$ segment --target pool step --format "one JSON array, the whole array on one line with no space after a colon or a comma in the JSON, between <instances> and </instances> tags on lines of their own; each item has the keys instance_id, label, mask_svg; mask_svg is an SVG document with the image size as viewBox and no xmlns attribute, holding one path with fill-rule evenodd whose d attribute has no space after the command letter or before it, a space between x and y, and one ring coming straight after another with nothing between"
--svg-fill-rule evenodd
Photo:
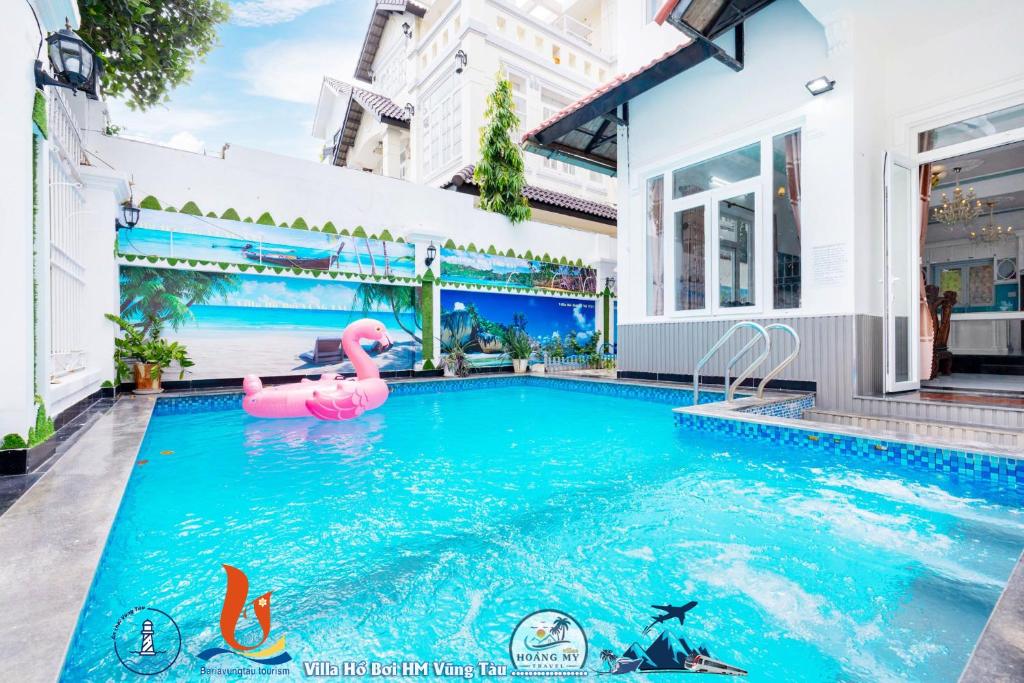
<instances>
[{"instance_id":1,"label":"pool step","mask_svg":"<svg viewBox=\"0 0 1024 683\"><path fill-rule=\"evenodd\" d=\"M1024 432L983 426L930 422L894 417L882 417L845 412L813 408L803 412L804 419L839 425L856 427L881 433L908 434L926 438L930 440L959 445L972 445L987 444L1003 448L1024 449Z\"/></svg>"}]
</instances>

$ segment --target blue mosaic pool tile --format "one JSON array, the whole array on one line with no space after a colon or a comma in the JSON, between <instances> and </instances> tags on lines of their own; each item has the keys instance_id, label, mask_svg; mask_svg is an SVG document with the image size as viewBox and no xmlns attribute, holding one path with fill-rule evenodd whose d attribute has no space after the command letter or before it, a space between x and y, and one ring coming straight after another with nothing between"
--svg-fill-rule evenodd
<instances>
[{"instance_id":1,"label":"blue mosaic pool tile","mask_svg":"<svg viewBox=\"0 0 1024 683\"><path fill-rule=\"evenodd\" d=\"M241 408L241 402L243 395L240 391L230 393L219 393L164 397L158 399L154 408L153 415L159 415L220 411L237 410Z\"/></svg>"},{"instance_id":2,"label":"blue mosaic pool tile","mask_svg":"<svg viewBox=\"0 0 1024 683\"><path fill-rule=\"evenodd\" d=\"M813 408L815 404L815 395L809 395L775 402L763 405L740 409L739 412L785 418L794 419L802 419L804 411Z\"/></svg>"},{"instance_id":3,"label":"blue mosaic pool tile","mask_svg":"<svg viewBox=\"0 0 1024 683\"><path fill-rule=\"evenodd\" d=\"M513 386L537 386L575 392L620 397L667 404L679 407L692 405L692 390L684 387L663 387L619 382L507 375L460 380L442 379L418 381L390 381L389 385L393 395L408 395L501 388ZM153 413L159 415L240 409L242 392L160 397ZM701 404L721 401L724 395L719 392L701 392L698 399Z\"/></svg>"},{"instance_id":4,"label":"blue mosaic pool tile","mask_svg":"<svg viewBox=\"0 0 1024 683\"><path fill-rule=\"evenodd\" d=\"M845 457L860 458L923 470L935 470L957 474L962 477L999 482L1013 486L1024 486L1024 465L1019 459L955 449L937 448L916 444L869 438L738 420L719 416L676 413L675 418L677 426L709 433L751 438L785 446L796 446Z\"/></svg>"}]
</instances>

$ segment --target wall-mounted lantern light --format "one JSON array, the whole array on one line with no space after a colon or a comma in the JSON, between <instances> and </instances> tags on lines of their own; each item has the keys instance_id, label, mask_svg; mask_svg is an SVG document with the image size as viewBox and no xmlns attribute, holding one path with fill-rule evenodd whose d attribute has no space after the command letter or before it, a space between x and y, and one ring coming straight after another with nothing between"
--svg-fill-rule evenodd
<instances>
[{"instance_id":1,"label":"wall-mounted lantern light","mask_svg":"<svg viewBox=\"0 0 1024 683\"><path fill-rule=\"evenodd\" d=\"M454 54L455 73L460 75L468 64L468 56L461 48Z\"/></svg>"},{"instance_id":2,"label":"wall-mounted lantern light","mask_svg":"<svg viewBox=\"0 0 1024 683\"><path fill-rule=\"evenodd\" d=\"M611 276L606 278L606 290L614 294L616 286L616 276Z\"/></svg>"},{"instance_id":3,"label":"wall-mounted lantern light","mask_svg":"<svg viewBox=\"0 0 1024 683\"><path fill-rule=\"evenodd\" d=\"M432 241L428 246L426 251L427 255L423 263L428 267L430 267L436 258L437 250Z\"/></svg>"},{"instance_id":4,"label":"wall-mounted lantern light","mask_svg":"<svg viewBox=\"0 0 1024 683\"><path fill-rule=\"evenodd\" d=\"M812 96L816 96L831 91L834 87L837 81L829 79L827 76L821 76L808 81L805 86Z\"/></svg>"},{"instance_id":5,"label":"wall-mounted lantern light","mask_svg":"<svg viewBox=\"0 0 1024 683\"><path fill-rule=\"evenodd\" d=\"M415 113L415 109L413 104L411 103L406 103L404 107L405 111L407 112L410 117L413 117Z\"/></svg>"},{"instance_id":6,"label":"wall-mounted lantern light","mask_svg":"<svg viewBox=\"0 0 1024 683\"><path fill-rule=\"evenodd\" d=\"M411 39L413 34L411 25L407 22L402 23L402 30L404 35L407 39Z\"/></svg>"},{"instance_id":7,"label":"wall-mounted lantern light","mask_svg":"<svg viewBox=\"0 0 1024 683\"><path fill-rule=\"evenodd\" d=\"M121 214L122 220L115 221L115 230L128 229L134 228L138 223L140 216L140 208L134 205L133 201L131 198L123 204L121 208Z\"/></svg>"},{"instance_id":8,"label":"wall-mounted lantern light","mask_svg":"<svg viewBox=\"0 0 1024 683\"><path fill-rule=\"evenodd\" d=\"M91 99L98 99L98 77L102 69L101 62L97 59L95 51L68 27L50 35L46 39L48 56L54 76L45 73L41 60L35 61L35 75L37 87L41 88L45 85L69 88L76 92L81 90Z\"/></svg>"}]
</instances>

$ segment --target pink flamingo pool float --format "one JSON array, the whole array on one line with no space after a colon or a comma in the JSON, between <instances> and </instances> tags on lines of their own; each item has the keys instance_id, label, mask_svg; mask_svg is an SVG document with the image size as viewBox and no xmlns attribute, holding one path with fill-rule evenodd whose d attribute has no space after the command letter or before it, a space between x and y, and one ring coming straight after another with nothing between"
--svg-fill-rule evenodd
<instances>
[{"instance_id":1,"label":"pink flamingo pool float","mask_svg":"<svg viewBox=\"0 0 1024 683\"><path fill-rule=\"evenodd\" d=\"M243 409L252 416L268 418L315 417L324 420L340 421L352 419L383 404L389 396L388 385L380 378L378 368L360 344L361 340L368 339L379 342L386 348L392 344L383 325L373 319L360 319L348 325L342 334L342 347L346 356L354 366L357 377L345 379L335 374L323 374L318 380L302 379L300 382L264 388L259 376L247 375L243 381L244 396Z\"/></svg>"}]
</instances>

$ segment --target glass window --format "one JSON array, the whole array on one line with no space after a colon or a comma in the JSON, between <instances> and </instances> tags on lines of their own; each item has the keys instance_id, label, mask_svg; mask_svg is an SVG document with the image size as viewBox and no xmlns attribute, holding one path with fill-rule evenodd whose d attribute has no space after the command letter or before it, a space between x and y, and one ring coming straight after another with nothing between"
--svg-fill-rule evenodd
<instances>
[{"instance_id":1,"label":"glass window","mask_svg":"<svg viewBox=\"0 0 1024 683\"><path fill-rule=\"evenodd\" d=\"M718 201L719 220L718 225L719 259L719 303L721 307L740 307L753 305L755 296L755 247L754 243L755 209L755 197L754 192Z\"/></svg>"},{"instance_id":2,"label":"glass window","mask_svg":"<svg viewBox=\"0 0 1024 683\"><path fill-rule=\"evenodd\" d=\"M1024 104L1022 104L925 131L918 135L918 152L924 152L1018 128L1024 127Z\"/></svg>"},{"instance_id":3,"label":"glass window","mask_svg":"<svg viewBox=\"0 0 1024 683\"><path fill-rule=\"evenodd\" d=\"M658 176L647 181L646 213L647 285L647 314L655 316L664 314L664 240L663 231L664 213L663 208L664 186L664 176Z\"/></svg>"},{"instance_id":4,"label":"glass window","mask_svg":"<svg viewBox=\"0 0 1024 683\"><path fill-rule=\"evenodd\" d=\"M438 172L457 161L461 155L461 101L457 78L453 74L442 79L426 98L423 107L424 111L423 126L424 161L427 172Z\"/></svg>"},{"instance_id":5,"label":"glass window","mask_svg":"<svg viewBox=\"0 0 1024 683\"><path fill-rule=\"evenodd\" d=\"M776 309L799 308L801 303L801 239L800 224L801 142L800 131L793 131L773 137L773 302Z\"/></svg>"},{"instance_id":6,"label":"glass window","mask_svg":"<svg viewBox=\"0 0 1024 683\"><path fill-rule=\"evenodd\" d=\"M675 213L674 238L674 261L676 281L676 296L675 307L676 311L700 310L705 308L705 206L698 206Z\"/></svg>"},{"instance_id":7,"label":"glass window","mask_svg":"<svg viewBox=\"0 0 1024 683\"><path fill-rule=\"evenodd\" d=\"M673 174L673 198L679 198L726 186L733 183L760 175L760 142L750 145L677 170Z\"/></svg>"},{"instance_id":8,"label":"glass window","mask_svg":"<svg viewBox=\"0 0 1024 683\"><path fill-rule=\"evenodd\" d=\"M542 115L542 121L546 121L553 117L572 103L571 101L561 97L546 89L541 91ZM545 168L568 175L575 175L577 166L547 158L545 158L543 164Z\"/></svg>"}]
</instances>

